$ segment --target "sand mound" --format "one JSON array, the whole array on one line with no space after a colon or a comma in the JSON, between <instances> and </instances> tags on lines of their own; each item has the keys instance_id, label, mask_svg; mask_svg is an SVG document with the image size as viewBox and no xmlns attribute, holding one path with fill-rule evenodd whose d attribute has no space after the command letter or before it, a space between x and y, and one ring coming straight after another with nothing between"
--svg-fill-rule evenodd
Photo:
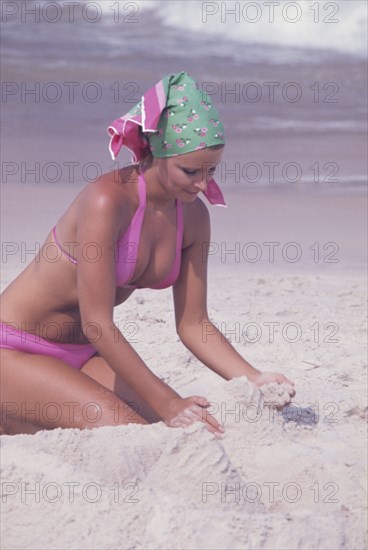
<instances>
[{"instance_id":1,"label":"sand mound","mask_svg":"<svg viewBox=\"0 0 368 550\"><path fill-rule=\"evenodd\" d=\"M337 488L333 486L322 489L327 480L333 480L338 467L331 462L331 450L317 461L308 456L308 449L317 444L319 438L328 436L324 427L318 426L311 430L286 429L282 415L276 412L271 419L265 408L260 407L260 394L244 378L218 383L207 391L214 415L225 424L226 432L222 440L217 439L200 423L184 428L168 428L163 422L148 426L131 425L80 431L76 429L44 431L34 435L2 436L2 502L4 530L1 537L5 549L69 548L91 549L104 548L217 548L317 548L330 541L330 547L341 548L348 529L350 536L350 547L359 548L361 530L357 514L349 513L348 503L331 502L331 512L340 511L341 521L337 526L332 514L326 513L326 504L313 501L317 488L312 492L308 487L319 482L319 490L325 500ZM331 473L320 478L327 464ZM323 517L316 514L318 508L324 507ZM351 477L346 484L351 489Z\"/></svg>"}]
</instances>

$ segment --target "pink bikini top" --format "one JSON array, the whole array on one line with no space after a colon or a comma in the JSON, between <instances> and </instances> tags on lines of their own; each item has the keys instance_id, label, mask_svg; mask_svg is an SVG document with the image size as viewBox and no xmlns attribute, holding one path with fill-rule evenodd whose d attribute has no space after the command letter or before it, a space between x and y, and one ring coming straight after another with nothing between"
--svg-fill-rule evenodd
<instances>
[{"instance_id":1,"label":"pink bikini top","mask_svg":"<svg viewBox=\"0 0 368 550\"><path fill-rule=\"evenodd\" d=\"M116 281L118 287L133 289L144 288L137 285L128 284L133 275L137 261L140 238L146 204L146 181L141 171L138 177L139 205L126 231L116 245L116 252L115 256L116 260ZM172 286L176 281L180 272L182 243L183 237L183 215L182 204L180 200L176 199L177 225L176 256L171 270L167 276L159 283L153 286L146 288L159 289L163 289ZM55 242L61 251L72 263L77 264L76 260L63 250L56 236L56 225L53 229L53 235Z\"/></svg>"}]
</instances>

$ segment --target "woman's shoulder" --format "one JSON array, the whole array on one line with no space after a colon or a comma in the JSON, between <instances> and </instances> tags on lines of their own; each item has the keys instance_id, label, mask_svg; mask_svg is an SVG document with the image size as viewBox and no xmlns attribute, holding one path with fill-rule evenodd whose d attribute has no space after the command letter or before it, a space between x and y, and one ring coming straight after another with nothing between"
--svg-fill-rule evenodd
<instances>
[{"instance_id":1,"label":"woman's shoulder","mask_svg":"<svg viewBox=\"0 0 368 550\"><path fill-rule=\"evenodd\" d=\"M128 166L105 173L85 187L82 193L82 201L86 203L91 203L96 205L96 207L114 207L119 210L126 210L128 212L135 207L136 202L139 198L136 191L139 171L137 165L128 165Z\"/></svg>"},{"instance_id":2,"label":"woman's shoulder","mask_svg":"<svg viewBox=\"0 0 368 550\"><path fill-rule=\"evenodd\" d=\"M130 221L133 216L139 202L139 195L134 181L137 181L136 168L133 166L128 166L121 169L103 174L98 178L85 186L75 199L63 217L70 225L76 229L80 224L90 225L92 223L95 230L109 230L114 227L120 234L129 225Z\"/></svg>"},{"instance_id":3,"label":"woman's shoulder","mask_svg":"<svg viewBox=\"0 0 368 550\"><path fill-rule=\"evenodd\" d=\"M101 193L128 193L135 187L138 180L139 169L137 164L131 164L122 168L118 168L104 174L89 184L94 191Z\"/></svg>"}]
</instances>

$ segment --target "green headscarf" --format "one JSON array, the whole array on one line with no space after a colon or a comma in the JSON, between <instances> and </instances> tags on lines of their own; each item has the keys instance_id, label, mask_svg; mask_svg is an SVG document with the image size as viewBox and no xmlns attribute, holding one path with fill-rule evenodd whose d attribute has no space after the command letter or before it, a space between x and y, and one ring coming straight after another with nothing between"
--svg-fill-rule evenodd
<instances>
[{"instance_id":1,"label":"green headscarf","mask_svg":"<svg viewBox=\"0 0 368 550\"><path fill-rule=\"evenodd\" d=\"M136 160L140 160L146 153L145 149L149 149L156 158L170 157L217 145L225 145L224 129L218 113L210 98L185 71L165 77L146 93L138 103L124 116L116 120L109 126L108 131L112 138L110 145L111 153L114 159L123 144L133 151Z\"/></svg>"},{"instance_id":2,"label":"green headscarf","mask_svg":"<svg viewBox=\"0 0 368 550\"><path fill-rule=\"evenodd\" d=\"M223 125L219 119L219 114L206 93L200 90L198 85L185 71L164 79L164 84L168 86L166 106L161 115L157 129L157 134L149 134L148 139L152 155L158 158L169 157L216 145L223 145L225 141Z\"/></svg>"}]
</instances>

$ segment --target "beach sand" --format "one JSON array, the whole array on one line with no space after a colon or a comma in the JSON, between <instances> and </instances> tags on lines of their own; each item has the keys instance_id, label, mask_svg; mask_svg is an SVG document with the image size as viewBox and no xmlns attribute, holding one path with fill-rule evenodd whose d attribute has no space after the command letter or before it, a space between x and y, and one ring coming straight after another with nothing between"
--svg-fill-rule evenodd
<instances>
[{"instance_id":1,"label":"beach sand","mask_svg":"<svg viewBox=\"0 0 368 550\"><path fill-rule=\"evenodd\" d=\"M312 34L291 29L297 38L285 49L288 27L273 25L272 32L257 30L267 47L245 41L232 44L234 18L227 25L219 22L216 35L207 34L194 15L157 1L153 11L141 12L139 25L120 24L104 19L99 23L33 23L30 15L25 25L18 19L2 27L7 40L2 78L18 91L5 95L2 123L3 182L1 188L2 288L6 287L33 258L46 236L87 180L118 167L110 159L106 126L133 107L131 84L136 98L169 72L187 71L200 82L231 90L253 82L263 91L259 102L220 92L212 97L226 128L225 158L216 177L224 193L228 209L209 206L212 226L208 283L208 311L211 319L246 360L259 370L281 372L296 383L295 410L312 410L312 423L303 425L264 405L260 395L243 377L228 382L211 372L184 347L176 334L171 290L137 290L115 313L115 321L149 368L184 396L199 394L211 401L211 412L226 426L223 439L216 439L199 423L185 429L170 429L162 422L146 426L112 426L89 430L57 429L31 435L1 436L1 542L4 549L166 550L171 549L257 550L261 549L362 550L366 548L367 411L366 328L367 203L366 60L360 57L295 47L317 42L328 46L327 32L335 25L314 26ZM288 83L297 83L302 93L300 101L286 100L281 92ZM283 171L289 162L301 169L301 180L290 184ZM96 83L102 97L94 102L81 93L88 83ZM260 181L252 184L253 171L243 178L246 163L256 163L262 172ZM43 94L54 81L62 92L61 100L46 99ZM336 33L340 44L346 24L359 31L345 14ZM157 17L168 12L181 20L176 28ZM275 101L268 100L267 83L277 83ZM278 27L281 48L267 40ZM75 98L70 99L67 83L76 83ZM130 155L122 150L118 165L128 163ZM31 90L40 86L41 95L22 92L22 86ZM267 166L278 162L272 182ZM242 176L230 174L238 162ZM181 39L184 19L189 29Z\"/></svg>"},{"instance_id":2,"label":"beach sand","mask_svg":"<svg viewBox=\"0 0 368 550\"><path fill-rule=\"evenodd\" d=\"M183 346L175 332L171 290L137 290L124 305L116 308L116 322L149 367L183 396L199 394L211 400L211 411L225 426L225 435L218 441L200 423L185 429L170 429L161 422L147 426L114 426L89 430L57 429L34 435L1 436L2 514L2 547L9 549L108 549L112 548L161 549L260 549L365 548L366 454L366 337L364 257L362 238L364 231L364 200L360 197L300 198L300 194L227 191L228 209L212 208L212 240L219 248L209 259L208 308L210 317L242 356L259 370L282 372L296 383L295 406L313 409L315 424L305 425L286 421L283 415L259 403L259 393L243 378L227 382L208 370ZM26 185L20 202L18 188L3 186L5 241L12 235L29 247L43 237L77 191L69 186L53 189L54 203L36 220L45 187ZM258 262L245 261L243 256L221 256L221 241L230 249L235 243L298 242L304 255L293 264L277 253L273 264L264 257ZM340 243L337 263L314 262L307 249L316 240L321 243L333 241ZM23 267L20 249L3 263L3 287L10 282ZM345 220L342 228L336 221L340 215ZM23 219L23 225L16 227L14 220Z\"/></svg>"}]
</instances>

